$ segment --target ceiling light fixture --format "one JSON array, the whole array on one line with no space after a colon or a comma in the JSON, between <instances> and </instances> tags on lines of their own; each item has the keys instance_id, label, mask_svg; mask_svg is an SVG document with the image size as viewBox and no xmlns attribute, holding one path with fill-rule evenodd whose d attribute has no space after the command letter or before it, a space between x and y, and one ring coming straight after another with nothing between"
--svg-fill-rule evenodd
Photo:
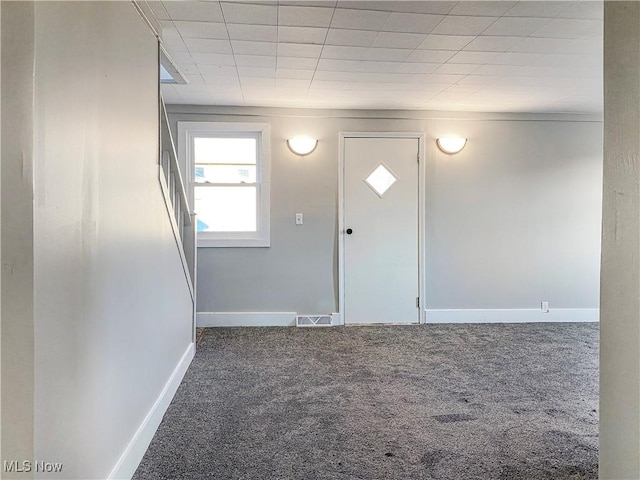
<instances>
[{"instance_id":1,"label":"ceiling light fixture","mask_svg":"<svg viewBox=\"0 0 640 480\"><path fill-rule=\"evenodd\" d=\"M442 152L450 155L458 153L463 149L466 144L467 140L466 138L458 137L444 137L436 139L437 146Z\"/></svg>"},{"instance_id":2,"label":"ceiling light fixture","mask_svg":"<svg viewBox=\"0 0 640 480\"><path fill-rule=\"evenodd\" d=\"M298 155L303 156L307 155L313 152L317 146L318 140L316 139L304 136L297 136L287 140L287 144L290 150L294 153Z\"/></svg>"}]
</instances>

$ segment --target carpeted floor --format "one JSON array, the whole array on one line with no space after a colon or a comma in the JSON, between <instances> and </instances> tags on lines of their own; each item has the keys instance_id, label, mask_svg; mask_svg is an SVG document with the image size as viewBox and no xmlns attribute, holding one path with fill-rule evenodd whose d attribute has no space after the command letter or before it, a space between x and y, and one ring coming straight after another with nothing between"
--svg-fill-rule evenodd
<instances>
[{"instance_id":1,"label":"carpeted floor","mask_svg":"<svg viewBox=\"0 0 640 480\"><path fill-rule=\"evenodd\" d=\"M298 329L288 328L207 329L188 372L133 479L183 479L289 479L312 480L354 479L371 480L452 479L556 480L597 479L598 410L598 324L475 324Z\"/></svg>"}]
</instances>

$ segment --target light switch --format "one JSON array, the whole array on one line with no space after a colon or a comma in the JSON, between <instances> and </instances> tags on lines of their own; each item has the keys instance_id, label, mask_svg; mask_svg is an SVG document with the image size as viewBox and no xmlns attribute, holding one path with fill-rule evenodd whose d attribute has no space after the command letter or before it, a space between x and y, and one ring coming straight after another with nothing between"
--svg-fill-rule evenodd
<instances>
[{"instance_id":1,"label":"light switch","mask_svg":"<svg viewBox=\"0 0 640 480\"><path fill-rule=\"evenodd\" d=\"M298 225L303 225L303 214L301 213L296 213L295 218L295 224Z\"/></svg>"}]
</instances>

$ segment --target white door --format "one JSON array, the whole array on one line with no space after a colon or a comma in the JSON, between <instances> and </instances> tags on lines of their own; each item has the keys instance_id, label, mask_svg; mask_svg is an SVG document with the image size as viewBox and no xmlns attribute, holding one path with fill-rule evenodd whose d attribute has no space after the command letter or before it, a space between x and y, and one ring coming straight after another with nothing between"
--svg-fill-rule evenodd
<instances>
[{"instance_id":1,"label":"white door","mask_svg":"<svg viewBox=\"0 0 640 480\"><path fill-rule=\"evenodd\" d=\"M419 181L419 138L346 138L344 140L343 184L343 216L344 320L346 324L393 323L419 323L419 311L417 299L419 295L418 193Z\"/></svg>"}]
</instances>

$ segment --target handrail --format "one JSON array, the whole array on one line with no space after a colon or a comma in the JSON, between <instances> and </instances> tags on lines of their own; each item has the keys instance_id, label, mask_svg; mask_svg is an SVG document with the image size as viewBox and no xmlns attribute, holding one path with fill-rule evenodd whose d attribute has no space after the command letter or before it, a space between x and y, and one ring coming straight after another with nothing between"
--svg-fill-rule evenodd
<instances>
[{"instance_id":1,"label":"handrail","mask_svg":"<svg viewBox=\"0 0 640 480\"><path fill-rule=\"evenodd\" d=\"M175 147L169 126L166 110L162 96L160 94L160 140L159 144L160 152L158 169L159 173L159 180L165 203L185 274L191 294L195 299L196 265L196 238L197 222L196 215L190 209L177 159Z\"/></svg>"},{"instance_id":2,"label":"handrail","mask_svg":"<svg viewBox=\"0 0 640 480\"><path fill-rule=\"evenodd\" d=\"M176 178L177 182L175 187L180 198L182 208L184 212L190 212L189 204L179 166L177 160L177 155L175 149L175 145L169 124L168 117L165 106L164 100L161 95L161 112L163 128L162 137L162 146L164 152L168 149L170 166L168 173L173 174ZM191 219L190 215L185 215L187 223L184 225L191 225Z\"/></svg>"}]
</instances>

